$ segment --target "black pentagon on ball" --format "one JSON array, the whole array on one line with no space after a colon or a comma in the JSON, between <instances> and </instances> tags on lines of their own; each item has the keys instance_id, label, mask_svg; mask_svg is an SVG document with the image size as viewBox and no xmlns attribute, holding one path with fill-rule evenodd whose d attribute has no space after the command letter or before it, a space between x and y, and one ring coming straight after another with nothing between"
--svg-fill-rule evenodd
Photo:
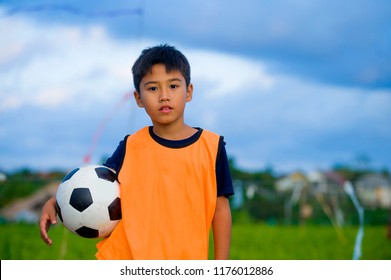
<instances>
[{"instance_id":1,"label":"black pentagon on ball","mask_svg":"<svg viewBox=\"0 0 391 280\"><path fill-rule=\"evenodd\" d=\"M58 215L61 221L63 222L63 220L61 212L61 208L60 208L58 203L56 200L55 208Z\"/></svg>"},{"instance_id":2,"label":"black pentagon on ball","mask_svg":"<svg viewBox=\"0 0 391 280\"><path fill-rule=\"evenodd\" d=\"M85 226L82 227L74 231L81 236L87 238L95 238L99 237L99 231L95 229L90 228Z\"/></svg>"},{"instance_id":3,"label":"black pentagon on ball","mask_svg":"<svg viewBox=\"0 0 391 280\"><path fill-rule=\"evenodd\" d=\"M117 177L115 173L108 168L104 167L99 167L95 168L96 175L101 179L106 180L112 182L116 181L116 179Z\"/></svg>"},{"instance_id":4,"label":"black pentagon on ball","mask_svg":"<svg viewBox=\"0 0 391 280\"><path fill-rule=\"evenodd\" d=\"M121 206L121 202L119 197L117 197L109 206L108 208L109 212L110 220L120 220L122 217Z\"/></svg>"},{"instance_id":5,"label":"black pentagon on ball","mask_svg":"<svg viewBox=\"0 0 391 280\"><path fill-rule=\"evenodd\" d=\"M80 168L77 168L73 170L66 175L63 179L61 183L63 183L71 178L79 169Z\"/></svg>"},{"instance_id":6,"label":"black pentagon on ball","mask_svg":"<svg viewBox=\"0 0 391 280\"><path fill-rule=\"evenodd\" d=\"M91 194L89 189L87 188L79 187L81 188L75 188L72 192L69 203L72 207L81 212L88 208L93 202Z\"/></svg>"}]
</instances>

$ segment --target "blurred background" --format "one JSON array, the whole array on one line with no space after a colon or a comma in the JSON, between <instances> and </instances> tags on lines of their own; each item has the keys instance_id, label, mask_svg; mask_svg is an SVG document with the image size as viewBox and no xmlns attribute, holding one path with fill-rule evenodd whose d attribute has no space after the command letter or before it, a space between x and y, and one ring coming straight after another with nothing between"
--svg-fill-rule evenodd
<instances>
[{"instance_id":1,"label":"blurred background","mask_svg":"<svg viewBox=\"0 0 391 280\"><path fill-rule=\"evenodd\" d=\"M92 241L76 239L59 226L52 230L62 241L49 250L40 241L36 224L43 202L54 193L59 181L69 170L86 163L101 163L110 155L125 136L150 123L144 111L136 107L132 94L133 90L131 66L144 48L163 43L174 45L186 55L192 67L194 98L187 106L186 123L208 129L224 135L236 192L231 201L234 222L232 257L236 259L391 259L391 76L391 4L386 1L359 0L355 1L257 0L229 1L128 0L124 1L19 1L0 1L0 202L2 259L93 258L93 253L77 255L72 243ZM11 248L28 246L19 237L20 226L25 231L31 230L37 247L25 251Z\"/></svg>"}]
</instances>

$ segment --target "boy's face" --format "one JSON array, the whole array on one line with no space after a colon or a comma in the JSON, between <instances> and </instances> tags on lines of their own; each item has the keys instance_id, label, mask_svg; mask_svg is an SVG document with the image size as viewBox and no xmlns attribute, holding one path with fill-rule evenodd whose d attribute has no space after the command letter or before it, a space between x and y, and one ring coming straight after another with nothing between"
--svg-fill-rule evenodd
<instances>
[{"instance_id":1,"label":"boy's face","mask_svg":"<svg viewBox=\"0 0 391 280\"><path fill-rule=\"evenodd\" d=\"M184 123L184 111L186 103L192 100L193 87L191 83L188 87L184 78L179 71L166 72L166 67L162 64L157 64L152 67L151 72L143 77L140 83L140 92L135 91L134 94L135 99L139 107L144 108L151 119L154 125L165 124L163 125L174 124L178 124L180 125Z\"/></svg>"}]
</instances>

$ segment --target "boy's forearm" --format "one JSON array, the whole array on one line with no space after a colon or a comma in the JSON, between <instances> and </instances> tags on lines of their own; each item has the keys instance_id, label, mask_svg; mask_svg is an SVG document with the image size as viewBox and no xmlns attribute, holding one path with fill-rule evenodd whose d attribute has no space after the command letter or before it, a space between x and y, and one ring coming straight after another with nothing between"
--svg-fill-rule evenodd
<instances>
[{"instance_id":1,"label":"boy's forearm","mask_svg":"<svg viewBox=\"0 0 391 280\"><path fill-rule=\"evenodd\" d=\"M230 250L231 234L232 226L231 213L228 199L224 197L218 197L215 213L212 226L213 228L214 244L215 260L224 260L229 259Z\"/></svg>"}]
</instances>

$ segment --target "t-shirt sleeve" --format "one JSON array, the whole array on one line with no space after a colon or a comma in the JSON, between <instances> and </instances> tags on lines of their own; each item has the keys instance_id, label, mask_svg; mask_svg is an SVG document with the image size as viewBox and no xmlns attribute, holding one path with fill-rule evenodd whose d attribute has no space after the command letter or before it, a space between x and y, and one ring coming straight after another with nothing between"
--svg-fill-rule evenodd
<instances>
[{"instance_id":1,"label":"t-shirt sleeve","mask_svg":"<svg viewBox=\"0 0 391 280\"><path fill-rule=\"evenodd\" d=\"M117 175L118 174L120 169L121 169L125 154L126 141L127 137L125 137L125 139L120 141L116 149L112 155L113 156L109 157L103 165L116 171Z\"/></svg>"},{"instance_id":2,"label":"t-shirt sleeve","mask_svg":"<svg viewBox=\"0 0 391 280\"><path fill-rule=\"evenodd\" d=\"M217 196L224 196L228 197L233 195L234 193L233 185L229 165L227 154L225 147L225 143L223 137L220 138L220 139L217 157L216 162L216 169L217 191Z\"/></svg>"}]
</instances>

